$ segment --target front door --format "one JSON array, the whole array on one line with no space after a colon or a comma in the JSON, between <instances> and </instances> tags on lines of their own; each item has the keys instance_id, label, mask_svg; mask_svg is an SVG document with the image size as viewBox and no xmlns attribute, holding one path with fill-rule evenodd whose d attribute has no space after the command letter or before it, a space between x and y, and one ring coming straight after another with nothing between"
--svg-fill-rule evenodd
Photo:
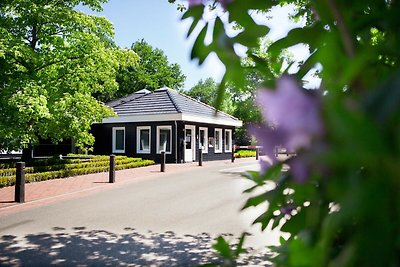
<instances>
[{"instance_id":1,"label":"front door","mask_svg":"<svg viewBox=\"0 0 400 267\"><path fill-rule=\"evenodd\" d=\"M185 128L185 162L191 162L195 161L195 126L190 125L186 125Z\"/></svg>"}]
</instances>

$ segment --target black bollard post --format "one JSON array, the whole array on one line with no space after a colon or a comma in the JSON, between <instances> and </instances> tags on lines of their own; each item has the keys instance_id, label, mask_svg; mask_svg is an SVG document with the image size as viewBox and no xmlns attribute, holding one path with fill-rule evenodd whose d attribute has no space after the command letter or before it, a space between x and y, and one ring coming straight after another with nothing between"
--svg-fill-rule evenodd
<instances>
[{"instance_id":1,"label":"black bollard post","mask_svg":"<svg viewBox=\"0 0 400 267\"><path fill-rule=\"evenodd\" d=\"M159 171L164 172L165 172L165 166L166 158L165 151L162 151L161 154L161 170Z\"/></svg>"},{"instance_id":2,"label":"black bollard post","mask_svg":"<svg viewBox=\"0 0 400 267\"><path fill-rule=\"evenodd\" d=\"M199 154L199 164L198 162L199 166L201 166L203 165L203 157L202 148L199 148L198 152Z\"/></svg>"},{"instance_id":3,"label":"black bollard post","mask_svg":"<svg viewBox=\"0 0 400 267\"><path fill-rule=\"evenodd\" d=\"M231 162L234 163L235 159L235 146L232 146L231 157Z\"/></svg>"},{"instance_id":4,"label":"black bollard post","mask_svg":"<svg viewBox=\"0 0 400 267\"><path fill-rule=\"evenodd\" d=\"M259 158L259 149L257 146L256 151L256 160L260 159Z\"/></svg>"},{"instance_id":5,"label":"black bollard post","mask_svg":"<svg viewBox=\"0 0 400 267\"><path fill-rule=\"evenodd\" d=\"M25 201L25 162L17 162L16 165L16 176L15 195L15 202L24 203Z\"/></svg>"},{"instance_id":6,"label":"black bollard post","mask_svg":"<svg viewBox=\"0 0 400 267\"><path fill-rule=\"evenodd\" d=\"M111 154L110 157L110 162L109 179L109 183L115 183L115 155Z\"/></svg>"}]
</instances>

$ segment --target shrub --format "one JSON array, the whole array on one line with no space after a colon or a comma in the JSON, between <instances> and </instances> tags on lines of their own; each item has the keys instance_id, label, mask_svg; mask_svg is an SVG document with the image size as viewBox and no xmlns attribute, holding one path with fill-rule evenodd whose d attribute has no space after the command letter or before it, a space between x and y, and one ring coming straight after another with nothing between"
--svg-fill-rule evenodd
<instances>
[{"instance_id":1,"label":"shrub","mask_svg":"<svg viewBox=\"0 0 400 267\"><path fill-rule=\"evenodd\" d=\"M35 162L30 166L26 167L26 182L31 182L42 181L59 178L95 173L104 172L109 170L109 156L93 156L88 159L81 157L81 159L53 159L39 160L39 162ZM116 156L116 170L120 170L151 165L155 162L151 160L143 160L140 158L130 158L126 156ZM15 185L16 168L10 168L8 164L3 166L9 168L0 169L0 188L2 187ZM46 163L50 165L43 165Z\"/></svg>"},{"instance_id":2,"label":"shrub","mask_svg":"<svg viewBox=\"0 0 400 267\"><path fill-rule=\"evenodd\" d=\"M239 150L235 152L235 158L254 157L256 156L256 150Z\"/></svg>"}]
</instances>

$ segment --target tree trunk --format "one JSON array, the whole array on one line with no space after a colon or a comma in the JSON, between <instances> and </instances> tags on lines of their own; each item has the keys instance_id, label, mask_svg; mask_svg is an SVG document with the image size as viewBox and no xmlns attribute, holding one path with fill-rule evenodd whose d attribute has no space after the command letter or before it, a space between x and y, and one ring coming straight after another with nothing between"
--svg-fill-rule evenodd
<instances>
[{"instance_id":1,"label":"tree trunk","mask_svg":"<svg viewBox=\"0 0 400 267\"><path fill-rule=\"evenodd\" d=\"M28 146L28 147L23 149L22 152L21 161L25 162L29 162L30 161L33 159L33 148L32 146Z\"/></svg>"}]
</instances>

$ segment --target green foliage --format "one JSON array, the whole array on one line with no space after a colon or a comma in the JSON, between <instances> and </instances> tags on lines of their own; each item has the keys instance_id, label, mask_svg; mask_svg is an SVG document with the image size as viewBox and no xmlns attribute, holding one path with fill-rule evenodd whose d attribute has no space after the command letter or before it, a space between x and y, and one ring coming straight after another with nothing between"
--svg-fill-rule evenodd
<instances>
[{"instance_id":1,"label":"green foliage","mask_svg":"<svg viewBox=\"0 0 400 267\"><path fill-rule=\"evenodd\" d=\"M189 90L184 93L197 100L207 104L213 106L219 106L219 110L223 111L236 117L243 121L245 126L240 128L237 128L235 134L235 144L248 145L251 141L251 137L247 130L247 125L261 122L261 115L259 109L254 102L256 89L260 82L257 73L253 71L246 71L246 81L243 87L237 88L234 84L230 83L229 86L225 89L224 96L221 102L217 105L219 86L212 78L207 78L205 81L201 80Z\"/></svg>"},{"instance_id":2,"label":"green foliage","mask_svg":"<svg viewBox=\"0 0 400 267\"><path fill-rule=\"evenodd\" d=\"M139 64L126 65L118 69L116 82L117 81L119 88L111 94L105 93L100 94L98 98L105 102L117 99L143 89L153 90L158 89L164 86L179 90L182 89L186 78L178 64L169 62L167 57L161 49L154 48L143 39L134 43L133 43L130 50L136 53L139 57Z\"/></svg>"},{"instance_id":3,"label":"green foliage","mask_svg":"<svg viewBox=\"0 0 400 267\"><path fill-rule=\"evenodd\" d=\"M199 101L214 107L217 99L218 93L218 85L212 78L208 78L204 80L201 80L194 86L189 90L184 92L187 95ZM222 104L220 106L220 110L225 112L229 114L232 114L235 108L231 98L230 97L226 97L222 100Z\"/></svg>"},{"instance_id":4,"label":"green foliage","mask_svg":"<svg viewBox=\"0 0 400 267\"><path fill-rule=\"evenodd\" d=\"M220 236L216 239L216 241L212 246L223 260L223 263L209 264L203 266L236 266L239 258L241 254L246 252L246 250L244 247L243 248L245 239L248 234L247 233L243 233L236 244L230 244L224 237Z\"/></svg>"},{"instance_id":5,"label":"green foliage","mask_svg":"<svg viewBox=\"0 0 400 267\"><path fill-rule=\"evenodd\" d=\"M39 138L50 139L56 143L67 138L75 139L77 146L82 148L93 143L93 137L89 132L91 124L114 114L105 105L94 98L93 94L100 92L108 93L118 88L115 80L117 68L137 63L137 57L134 52L120 49L113 44L113 26L103 17L86 15L74 8L78 5L85 5L94 10L101 11L101 5L106 0L71 0L65 1L16 0L0 2L0 43L2 44L0 60L0 148L5 149L20 149L29 147L37 143Z\"/></svg>"},{"instance_id":6,"label":"green foliage","mask_svg":"<svg viewBox=\"0 0 400 267\"><path fill-rule=\"evenodd\" d=\"M26 176L26 182L44 181L46 180L88 174L92 173L105 172L109 170L109 156L79 155L68 155L78 158L76 159L61 159L55 158L33 161L25 168ZM145 166L154 164L154 161L150 160L144 160L140 158L131 158L124 156L116 156L116 170L120 170ZM0 170L0 188L2 187L15 185L15 179L16 171L15 166L11 169L9 164L4 164L0 166L4 168Z\"/></svg>"},{"instance_id":7,"label":"green foliage","mask_svg":"<svg viewBox=\"0 0 400 267\"><path fill-rule=\"evenodd\" d=\"M290 0L280 1L235 0L231 1L202 1L214 5L222 4L224 12L217 8L213 16L202 16L206 12L210 12L207 6L193 4L183 15L183 19L193 18L189 32L195 39L192 51L192 58L197 58L201 64L210 53L215 52L227 69L220 89L219 96L223 95L231 82L236 88L244 88L246 81L246 69L234 49L235 43L248 47L247 56L251 61L249 67L259 75L264 86L272 88L277 74L285 74L289 70L282 68L282 55L289 47L299 44L306 44L312 54L292 73L300 82L315 66L320 66L321 83L319 97L324 124L325 134L314 140L309 146L297 152L297 156L284 162L293 168L282 173L282 163L277 162L263 174L252 172L248 176L255 184L245 192L259 192L268 181L276 183L274 189L251 196L243 208L255 206L268 201L268 209L255 220L264 230L272 220L272 227L277 228L283 222L282 231L291 234L287 239L281 239L281 246L274 248L278 255L273 260L275 266L400 266L400 245L399 241L400 225L399 171L400 153L400 109L399 78L400 38L398 33L400 5L395 1L355 1L349 2L336 0L320 1L304 1ZM266 26L258 25L252 17L254 10L265 11L278 4L293 4L298 12L292 17L306 19L306 25L302 28L291 29L285 37L270 44L267 49L267 58L257 54L258 37L263 37L268 31ZM228 33L229 25L221 21L236 22L241 31L236 34ZM299 165L308 175L307 180L301 181L294 179ZM204 42L207 31L213 34L211 42ZM288 109L282 107L280 115L284 116ZM200 31L193 31L196 25ZM223 253L228 260L230 255Z\"/></svg>"},{"instance_id":8,"label":"green foliage","mask_svg":"<svg viewBox=\"0 0 400 267\"><path fill-rule=\"evenodd\" d=\"M251 157L255 157L256 155L256 151L254 150L236 150L234 156L235 154L235 158L240 158Z\"/></svg>"}]
</instances>

